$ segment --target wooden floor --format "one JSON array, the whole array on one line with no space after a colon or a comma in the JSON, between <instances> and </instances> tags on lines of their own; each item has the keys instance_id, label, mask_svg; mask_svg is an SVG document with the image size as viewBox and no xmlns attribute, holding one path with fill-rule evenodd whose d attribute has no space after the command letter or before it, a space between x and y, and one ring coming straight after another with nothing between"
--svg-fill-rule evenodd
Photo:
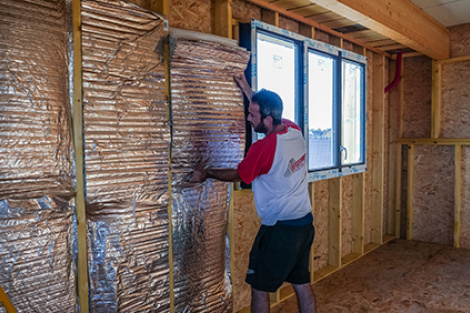
<instances>
[{"instance_id":1,"label":"wooden floor","mask_svg":"<svg viewBox=\"0 0 470 313\"><path fill-rule=\"evenodd\" d=\"M361 312L439 313L470 312L470 251L435 244L402 240L392 240L353 263L313 285L313 289L316 297L318 313ZM293 313L298 312L296 298L294 296L272 308L270 312L281 313Z\"/></svg>"}]
</instances>

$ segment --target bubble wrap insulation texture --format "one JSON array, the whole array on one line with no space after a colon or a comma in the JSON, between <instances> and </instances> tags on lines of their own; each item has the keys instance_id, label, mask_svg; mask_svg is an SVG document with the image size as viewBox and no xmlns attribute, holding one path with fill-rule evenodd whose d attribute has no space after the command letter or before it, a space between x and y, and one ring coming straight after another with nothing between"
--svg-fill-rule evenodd
<instances>
[{"instance_id":1,"label":"bubble wrap insulation texture","mask_svg":"<svg viewBox=\"0 0 470 313\"><path fill-rule=\"evenodd\" d=\"M167 118L168 103L165 92L165 69L161 44L165 34L164 21L156 15L124 1L82 1L82 50L84 127L88 233L88 250L91 312L169 312L170 301L169 268L169 220L168 216L169 194L169 164L170 127Z\"/></svg>"},{"instance_id":2,"label":"bubble wrap insulation texture","mask_svg":"<svg viewBox=\"0 0 470 313\"><path fill-rule=\"evenodd\" d=\"M73 167L70 130L69 78L69 44L68 21L70 4L63 0L0 0L0 206L0 284L18 312L76 312L78 308L75 287L75 266L72 249L75 236L73 219L75 207Z\"/></svg>"},{"instance_id":3,"label":"bubble wrap insulation texture","mask_svg":"<svg viewBox=\"0 0 470 313\"><path fill-rule=\"evenodd\" d=\"M172 213L174 268L175 312L232 312L231 284L229 278L229 269L225 260L227 225L230 195L230 183L209 180L202 184L193 184L187 183L190 173L195 169L203 167L236 167L243 157L245 133L245 121L242 95L233 79L233 74L243 74L249 59L249 53L237 47L230 47L215 42L190 40L171 37L171 58L170 67L173 134L171 168L172 190Z\"/></svg>"}]
</instances>

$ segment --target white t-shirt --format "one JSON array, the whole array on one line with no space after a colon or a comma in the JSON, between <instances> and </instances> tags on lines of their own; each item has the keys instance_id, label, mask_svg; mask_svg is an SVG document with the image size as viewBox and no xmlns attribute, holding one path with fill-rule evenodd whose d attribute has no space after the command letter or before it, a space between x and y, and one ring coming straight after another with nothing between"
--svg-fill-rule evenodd
<instances>
[{"instance_id":1,"label":"white t-shirt","mask_svg":"<svg viewBox=\"0 0 470 313\"><path fill-rule=\"evenodd\" d=\"M293 122L283 119L282 123L286 126L285 131L271 134L253 144L250 148L245 159L238 165L238 172L242 180L246 183L252 183L252 188L254 195L257 212L263 225L272 226L278 221L296 219L301 218L311 212L311 205L308 192L306 156L306 148L300 128Z\"/></svg>"}]
</instances>

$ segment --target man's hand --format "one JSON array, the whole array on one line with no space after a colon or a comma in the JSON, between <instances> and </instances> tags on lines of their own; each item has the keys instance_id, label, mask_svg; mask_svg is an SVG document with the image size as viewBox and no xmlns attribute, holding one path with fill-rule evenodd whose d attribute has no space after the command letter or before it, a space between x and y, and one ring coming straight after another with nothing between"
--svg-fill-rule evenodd
<instances>
[{"instance_id":1,"label":"man's hand","mask_svg":"<svg viewBox=\"0 0 470 313\"><path fill-rule=\"evenodd\" d=\"M199 183L204 182L207 178L207 172L204 170L197 170L193 172L189 180L190 182L195 183Z\"/></svg>"},{"instance_id":2,"label":"man's hand","mask_svg":"<svg viewBox=\"0 0 470 313\"><path fill-rule=\"evenodd\" d=\"M234 80L240 89L245 95L249 100L254 92L252 90L248 83L244 74L236 74L233 76Z\"/></svg>"}]
</instances>

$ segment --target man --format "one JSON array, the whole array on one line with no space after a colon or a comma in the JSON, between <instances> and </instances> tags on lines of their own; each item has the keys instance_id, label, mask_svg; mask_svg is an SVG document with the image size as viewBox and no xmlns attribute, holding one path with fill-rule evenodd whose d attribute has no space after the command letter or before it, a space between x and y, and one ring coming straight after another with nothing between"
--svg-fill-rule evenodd
<instances>
[{"instance_id":1,"label":"man","mask_svg":"<svg viewBox=\"0 0 470 313\"><path fill-rule=\"evenodd\" d=\"M262 224L253 244L246 280L252 287L251 311L257 313L270 311L269 292L274 292L286 281L292 283L297 296L300 313L312 313L316 312L314 296L310 284L309 261L310 250L314 235L313 221L307 183L306 148L300 128L295 123L281 118L283 107L281 98L274 92L263 89L255 93L250 89L244 75L233 77L240 88L250 101L247 119L256 132L264 133L266 137L252 144L246 156L236 169L207 169L195 171L190 178L190 182L204 182L208 177L223 181L252 183L256 208Z\"/></svg>"}]
</instances>

